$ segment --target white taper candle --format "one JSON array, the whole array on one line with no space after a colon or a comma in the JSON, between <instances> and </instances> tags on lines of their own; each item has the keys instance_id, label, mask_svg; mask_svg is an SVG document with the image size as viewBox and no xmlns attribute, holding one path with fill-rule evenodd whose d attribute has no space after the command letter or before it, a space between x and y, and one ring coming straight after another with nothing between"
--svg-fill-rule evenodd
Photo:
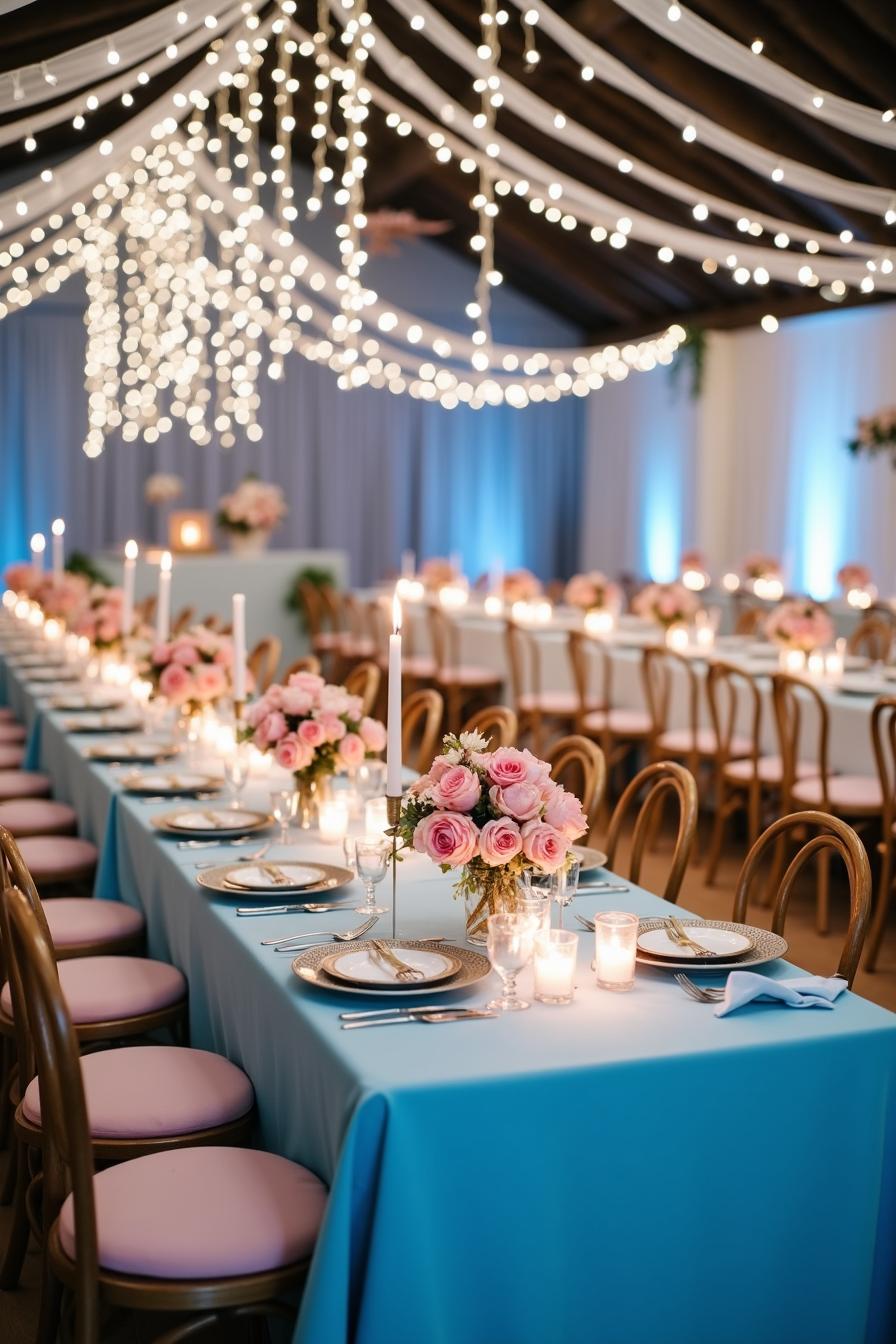
<instances>
[{"instance_id":1,"label":"white taper candle","mask_svg":"<svg viewBox=\"0 0 896 1344\"><path fill-rule=\"evenodd\" d=\"M46 543L44 534L40 533L34 533L30 540L31 562L34 568L42 571L44 567L44 555Z\"/></svg>"},{"instance_id":2,"label":"white taper candle","mask_svg":"<svg viewBox=\"0 0 896 1344\"><path fill-rule=\"evenodd\" d=\"M122 620L121 625L123 637L128 637L132 633L134 610L135 574L138 549L136 541L132 539L126 543L123 576Z\"/></svg>"},{"instance_id":3,"label":"white taper candle","mask_svg":"<svg viewBox=\"0 0 896 1344\"><path fill-rule=\"evenodd\" d=\"M400 600L396 594L393 598L393 631L389 640L387 737L387 796L398 797L402 792L402 726L401 722L402 710L401 678L402 670L402 642L401 631L402 613Z\"/></svg>"},{"instance_id":4,"label":"white taper candle","mask_svg":"<svg viewBox=\"0 0 896 1344\"><path fill-rule=\"evenodd\" d=\"M232 599L233 675L233 698L235 702L243 702L246 697L246 646L245 623L245 595L241 593L234 593Z\"/></svg>"},{"instance_id":5,"label":"white taper candle","mask_svg":"<svg viewBox=\"0 0 896 1344\"><path fill-rule=\"evenodd\" d=\"M52 536L52 570L55 578L61 577L64 567L64 541L65 523L63 519L58 518L53 521L51 528Z\"/></svg>"},{"instance_id":6,"label":"white taper candle","mask_svg":"<svg viewBox=\"0 0 896 1344\"><path fill-rule=\"evenodd\" d=\"M156 643L163 643L167 641L170 631L170 610L172 571L172 559L170 551L164 551L161 558L159 573L156 618Z\"/></svg>"}]
</instances>

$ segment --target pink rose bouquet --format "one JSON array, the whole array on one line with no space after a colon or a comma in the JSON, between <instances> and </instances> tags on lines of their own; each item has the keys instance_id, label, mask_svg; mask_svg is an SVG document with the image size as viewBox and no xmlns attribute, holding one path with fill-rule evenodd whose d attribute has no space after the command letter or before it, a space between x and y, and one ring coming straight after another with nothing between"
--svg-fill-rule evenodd
<instances>
[{"instance_id":1,"label":"pink rose bouquet","mask_svg":"<svg viewBox=\"0 0 896 1344\"><path fill-rule=\"evenodd\" d=\"M69 622L73 620L86 603L91 585L83 575L66 572L60 575L46 574L33 595L42 607L45 616Z\"/></svg>"},{"instance_id":2,"label":"pink rose bouquet","mask_svg":"<svg viewBox=\"0 0 896 1344\"><path fill-rule=\"evenodd\" d=\"M148 645L140 672L153 684L153 695L163 697L184 712L199 712L207 705L212 705L232 694L231 670L233 659L232 640L198 624L163 643Z\"/></svg>"},{"instance_id":3,"label":"pink rose bouquet","mask_svg":"<svg viewBox=\"0 0 896 1344\"><path fill-rule=\"evenodd\" d=\"M795 599L783 602L774 609L765 621L765 633L768 639L784 648L802 651L808 653L832 642L835 632L833 623L823 608L808 599Z\"/></svg>"},{"instance_id":4,"label":"pink rose bouquet","mask_svg":"<svg viewBox=\"0 0 896 1344\"><path fill-rule=\"evenodd\" d=\"M436 590L441 587L452 583L462 577L456 565L453 560L441 557L431 557L423 563L420 572L420 578L427 589Z\"/></svg>"},{"instance_id":5,"label":"pink rose bouquet","mask_svg":"<svg viewBox=\"0 0 896 1344\"><path fill-rule=\"evenodd\" d=\"M752 553L745 558L742 567L744 577L753 581L758 580L781 579L781 563L773 557L759 553Z\"/></svg>"},{"instance_id":6,"label":"pink rose bouquet","mask_svg":"<svg viewBox=\"0 0 896 1344\"><path fill-rule=\"evenodd\" d=\"M380 721L364 715L360 697L352 695L343 687L326 683L322 677L307 671L291 675L286 685L274 684L248 708L243 733L261 752L272 753L277 764L293 773L299 785L312 783L326 776L354 768L366 759L380 754L386 746L386 729Z\"/></svg>"},{"instance_id":7,"label":"pink rose bouquet","mask_svg":"<svg viewBox=\"0 0 896 1344\"><path fill-rule=\"evenodd\" d=\"M270 532L281 522L288 512L283 492L278 485L264 482L249 474L232 493L223 496L218 503L217 523L224 530L242 534L258 531Z\"/></svg>"},{"instance_id":8,"label":"pink rose bouquet","mask_svg":"<svg viewBox=\"0 0 896 1344\"><path fill-rule=\"evenodd\" d=\"M527 602L539 597L542 592L542 583L529 569L521 568L505 573L501 580L499 594L505 602L510 605L518 601Z\"/></svg>"},{"instance_id":9,"label":"pink rose bouquet","mask_svg":"<svg viewBox=\"0 0 896 1344\"><path fill-rule=\"evenodd\" d=\"M872 574L867 566L856 563L847 563L838 570L836 579L843 592L847 593L851 590L869 591L874 587Z\"/></svg>"},{"instance_id":10,"label":"pink rose bouquet","mask_svg":"<svg viewBox=\"0 0 896 1344\"><path fill-rule=\"evenodd\" d=\"M31 598L35 596L46 578L46 574L29 563L21 562L9 566L5 571L3 577L5 586L19 595Z\"/></svg>"},{"instance_id":11,"label":"pink rose bouquet","mask_svg":"<svg viewBox=\"0 0 896 1344\"><path fill-rule=\"evenodd\" d=\"M402 808L398 829L405 846L429 857L445 871L461 870L455 891L473 902L467 925L470 936L478 935L489 913L516 907L517 884L526 872L552 873L567 866L572 842L587 831L587 819L577 798L551 779L549 764L526 750L508 748L486 751L487 740L475 732L445 736L443 753L436 757L428 772L413 784Z\"/></svg>"},{"instance_id":12,"label":"pink rose bouquet","mask_svg":"<svg viewBox=\"0 0 896 1344\"><path fill-rule=\"evenodd\" d=\"M97 650L104 651L114 649L120 644L123 597L122 589L93 584L88 593L86 600L70 622L70 628L76 635L86 637Z\"/></svg>"},{"instance_id":13,"label":"pink rose bouquet","mask_svg":"<svg viewBox=\"0 0 896 1344\"><path fill-rule=\"evenodd\" d=\"M609 610L617 614L620 609L622 602L621 590L600 571L590 571L574 575L567 583L564 594L564 600L567 604L585 610Z\"/></svg>"},{"instance_id":14,"label":"pink rose bouquet","mask_svg":"<svg viewBox=\"0 0 896 1344\"><path fill-rule=\"evenodd\" d=\"M635 614L658 623L667 629L671 626L690 622L695 616L700 608L700 603L695 594L676 581L671 583L650 583L637 594L632 603L632 608Z\"/></svg>"}]
</instances>

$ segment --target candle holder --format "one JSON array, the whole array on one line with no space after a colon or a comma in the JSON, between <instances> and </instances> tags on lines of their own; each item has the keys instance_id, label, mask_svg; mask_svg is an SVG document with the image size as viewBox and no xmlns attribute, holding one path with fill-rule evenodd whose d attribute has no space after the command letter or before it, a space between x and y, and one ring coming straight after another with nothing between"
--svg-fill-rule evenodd
<instances>
[{"instance_id":1,"label":"candle holder","mask_svg":"<svg viewBox=\"0 0 896 1344\"><path fill-rule=\"evenodd\" d=\"M392 837L392 935L393 939L397 937L397 864L398 842L398 825L400 817L402 801L402 794L395 796L387 794L387 818L390 828L386 833Z\"/></svg>"},{"instance_id":2,"label":"candle holder","mask_svg":"<svg viewBox=\"0 0 896 1344\"><path fill-rule=\"evenodd\" d=\"M237 725L241 724L243 721L246 703L245 699L233 701L234 720Z\"/></svg>"},{"instance_id":3,"label":"candle holder","mask_svg":"<svg viewBox=\"0 0 896 1344\"><path fill-rule=\"evenodd\" d=\"M625 912L608 911L598 913L595 917L595 964L598 987L612 991L624 992L632 989L634 984L639 919L637 915Z\"/></svg>"}]
</instances>

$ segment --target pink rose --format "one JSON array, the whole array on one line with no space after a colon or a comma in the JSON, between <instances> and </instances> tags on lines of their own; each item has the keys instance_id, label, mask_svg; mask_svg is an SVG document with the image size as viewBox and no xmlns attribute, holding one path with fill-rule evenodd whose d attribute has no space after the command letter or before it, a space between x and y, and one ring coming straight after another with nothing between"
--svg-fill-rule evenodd
<instances>
[{"instance_id":1,"label":"pink rose","mask_svg":"<svg viewBox=\"0 0 896 1344\"><path fill-rule=\"evenodd\" d=\"M537 784L526 781L503 788L494 784L489 791L490 801L497 811L520 822L530 821L540 816L543 803L541 790Z\"/></svg>"},{"instance_id":2,"label":"pink rose","mask_svg":"<svg viewBox=\"0 0 896 1344\"><path fill-rule=\"evenodd\" d=\"M416 851L427 855L437 863L453 867L463 866L472 860L478 849L479 833L474 822L468 815L449 812L434 812L421 820L414 831L413 844Z\"/></svg>"},{"instance_id":3,"label":"pink rose","mask_svg":"<svg viewBox=\"0 0 896 1344\"><path fill-rule=\"evenodd\" d=\"M219 646L215 652L213 657L213 661L220 666L229 668L233 663L233 647L231 641L226 641Z\"/></svg>"},{"instance_id":4,"label":"pink rose","mask_svg":"<svg viewBox=\"0 0 896 1344\"><path fill-rule=\"evenodd\" d=\"M587 818L578 799L572 794L558 785L554 785L553 791L549 794L543 820L573 841L585 833L588 828Z\"/></svg>"},{"instance_id":5,"label":"pink rose","mask_svg":"<svg viewBox=\"0 0 896 1344\"><path fill-rule=\"evenodd\" d=\"M534 783L546 777L549 773L550 767L527 750L520 751L514 748L499 748L488 757L487 772L492 783L504 787L526 781Z\"/></svg>"},{"instance_id":6,"label":"pink rose","mask_svg":"<svg viewBox=\"0 0 896 1344\"><path fill-rule=\"evenodd\" d=\"M344 738L347 732L346 724L336 714L322 713L317 716L317 721L321 726L325 734L326 742L337 742Z\"/></svg>"},{"instance_id":7,"label":"pink rose","mask_svg":"<svg viewBox=\"0 0 896 1344\"><path fill-rule=\"evenodd\" d=\"M538 821L529 821L522 828L523 852L527 859L544 872L554 872L563 865L569 848L569 841L566 836L547 823Z\"/></svg>"},{"instance_id":8,"label":"pink rose","mask_svg":"<svg viewBox=\"0 0 896 1344\"><path fill-rule=\"evenodd\" d=\"M316 697L326 684L323 677L307 671L301 671L290 675L287 686L303 691L312 697Z\"/></svg>"},{"instance_id":9,"label":"pink rose","mask_svg":"<svg viewBox=\"0 0 896 1344\"><path fill-rule=\"evenodd\" d=\"M442 755L435 758L428 773L430 778L433 783L437 782L446 772L453 768L452 762L446 756Z\"/></svg>"},{"instance_id":10,"label":"pink rose","mask_svg":"<svg viewBox=\"0 0 896 1344\"><path fill-rule=\"evenodd\" d=\"M270 686L264 695L269 711L275 709L282 709L282 705L284 689L281 685L275 683Z\"/></svg>"},{"instance_id":11,"label":"pink rose","mask_svg":"<svg viewBox=\"0 0 896 1344\"><path fill-rule=\"evenodd\" d=\"M455 765L442 773L430 788L430 796L436 807L458 812L469 812L479 801L481 794L481 786L479 778L473 771L463 765Z\"/></svg>"},{"instance_id":12,"label":"pink rose","mask_svg":"<svg viewBox=\"0 0 896 1344\"><path fill-rule=\"evenodd\" d=\"M349 732L341 739L338 749L339 756L343 763L350 767L356 766L364 760L366 752L363 740L358 734Z\"/></svg>"},{"instance_id":13,"label":"pink rose","mask_svg":"<svg viewBox=\"0 0 896 1344\"><path fill-rule=\"evenodd\" d=\"M351 698L343 686L325 685L318 697L319 706L325 712L337 714L345 714Z\"/></svg>"},{"instance_id":14,"label":"pink rose","mask_svg":"<svg viewBox=\"0 0 896 1344\"><path fill-rule=\"evenodd\" d=\"M158 666L162 666L166 665L171 661L172 653L172 648L170 644L166 643L154 645L151 656L152 663Z\"/></svg>"},{"instance_id":15,"label":"pink rose","mask_svg":"<svg viewBox=\"0 0 896 1344\"><path fill-rule=\"evenodd\" d=\"M299 751L299 741L295 734L289 733L277 743L274 754L274 758L277 764L283 768L292 771L298 769Z\"/></svg>"},{"instance_id":16,"label":"pink rose","mask_svg":"<svg viewBox=\"0 0 896 1344\"><path fill-rule=\"evenodd\" d=\"M162 671L159 682L159 690L161 694L175 705L181 704L190 699L193 691L193 679L190 673L179 664L170 663Z\"/></svg>"},{"instance_id":17,"label":"pink rose","mask_svg":"<svg viewBox=\"0 0 896 1344\"><path fill-rule=\"evenodd\" d=\"M302 716L310 713L313 702L312 695L300 687L288 686L281 689L280 697L280 706L284 713L295 716Z\"/></svg>"},{"instance_id":18,"label":"pink rose","mask_svg":"<svg viewBox=\"0 0 896 1344\"><path fill-rule=\"evenodd\" d=\"M368 752L377 753L383 751L386 746L386 729L382 723L368 716L364 716L361 720L359 730Z\"/></svg>"},{"instance_id":19,"label":"pink rose","mask_svg":"<svg viewBox=\"0 0 896 1344\"><path fill-rule=\"evenodd\" d=\"M487 822L480 833L480 856L488 866L500 866L507 863L519 854L523 846L522 836L517 823L507 817Z\"/></svg>"},{"instance_id":20,"label":"pink rose","mask_svg":"<svg viewBox=\"0 0 896 1344\"><path fill-rule=\"evenodd\" d=\"M211 701L223 695L227 687L225 673L220 667L212 663L203 663L194 670L194 678L197 698L204 701Z\"/></svg>"},{"instance_id":21,"label":"pink rose","mask_svg":"<svg viewBox=\"0 0 896 1344\"><path fill-rule=\"evenodd\" d=\"M195 646L192 642L181 640L175 642L172 648L171 655L172 661L188 667L193 665L198 661L199 656Z\"/></svg>"},{"instance_id":22,"label":"pink rose","mask_svg":"<svg viewBox=\"0 0 896 1344\"><path fill-rule=\"evenodd\" d=\"M287 725L283 714L278 711L273 711L260 723L259 729L264 735L269 743L274 743L280 740L287 732Z\"/></svg>"},{"instance_id":23,"label":"pink rose","mask_svg":"<svg viewBox=\"0 0 896 1344\"><path fill-rule=\"evenodd\" d=\"M357 722L363 717L363 700L360 696L348 695L343 713L350 721Z\"/></svg>"},{"instance_id":24,"label":"pink rose","mask_svg":"<svg viewBox=\"0 0 896 1344\"><path fill-rule=\"evenodd\" d=\"M97 638L104 643L110 643L118 637L120 632L118 624L111 620L101 621L97 628Z\"/></svg>"},{"instance_id":25,"label":"pink rose","mask_svg":"<svg viewBox=\"0 0 896 1344\"><path fill-rule=\"evenodd\" d=\"M410 795L416 797L425 793L432 786L432 779L430 774L424 774L411 784L406 792Z\"/></svg>"},{"instance_id":26,"label":"pink rose","mask_svg":"<svg viewBox=\"0 0 896 1344\"><path fill-rule=\"evenodd\" d=\"M313 719L304 719L297 729L297 737L314 751L327 741L325 731L321 724Z\"/></svg>"}]
</instances>

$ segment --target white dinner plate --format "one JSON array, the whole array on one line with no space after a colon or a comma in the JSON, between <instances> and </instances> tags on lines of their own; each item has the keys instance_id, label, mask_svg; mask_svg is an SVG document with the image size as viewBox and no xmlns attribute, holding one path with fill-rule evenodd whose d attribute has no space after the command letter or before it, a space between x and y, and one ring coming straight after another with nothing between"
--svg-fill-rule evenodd
<instances>
[{"instance_id":1,"label":"white dinner plate","mask_svg":"<svg viewBox=\"0 0 896 1344\"><path fill-rule=\"evenodd\" d=\"M751 947L737 957L727 958L703 958L683 955L674 958L647 953L638 947L636 958L638 963L666 973L685 969L692 975L701 972L717 974L729 969L736 970L762 965L785 956L788 950L787 941L779 935L762 928L725 921L704 921L691 917L677 916L689 935L699 942L712 929L721 929L743 934L751 940ZM639 920L639 939L646 932L664 928L666 919L660 917L648 917ZM687 950L679 949L682 954Z\"/></svg>"},{"instance_id":2,"label":"white dinner plate","mask_svg":"<svg viewBox=\"0 0 896 1344\"><path fill-rule=\"evenodd\" d=\"M66 693L64 685L57 692L54 686L54 696L49 705L54 710L68 712L94 711L99 712L116 710L123 704L123 696L110 693Z\"/></svg>"},{"instance_id":3,"label":"white dinner plate","mask_svg":"<svg viewBox=\"0 0 896 1344\"><path fill-rule=\"evenodd\" d=\"M83 753L86 758L102 763L129 761L136 763L155 762L163 758L171 758L178 754L179 748L174 742L142 738L109 740L89 746Z\"/></svg>"},{"instance_id":4,"label":"white dinner plate","mask_svg":"<svg viewBox=\"0 0 896 1344\"><path fill-rule=\"evenodd\" d=\"M717 958L731 959L741 956L753 946L752 939L733 930L703 927L698 930L688 929L688 935L707 949ZM705 961L710 959L699 956L692 948L681 946L675 942L665 928L657 928L639 933L638 949L652 956L673 959L677 961L691 959Z\"/></svg>"},{"instance_id":5,"label":"white dinner plate","mask_svg":"<svg viewBox=\"0 0 896 1344\"><path fill-rule=\"evenodd\" d=\"M835 682L831 682L831 689L841 694L857 696L875 696L889 693L891 688L887 686L879 676L857 673L844 675Z\"/></svg>"},{"instance_id":6,"label":"white dinner plate","mask_svg":"<svg viewBox=\"0 0 896 1344\"><path fill-rule=\"evenodd\" d=\"M26 671L25 680L30 684L41 686L46 684L69 683L79 680L79 673L73 669L68 669L63 666L43 666L32 671Z\"/></svg>"},{"instance_id":7,"label":"white dinner plate","mask_svg":"<svg viewBox=\"0 0 896 1344\"><path fill-rule=\"evenodd\" d=\"M81 714L76 718L64 720L62 726L65 731L76 733L111 732L127 733L142 730L143 722L132 714L111 711L102 713L88 712Z\"/></svg>"},{"instance_id":8,"label":"white dinner plate","mask_svg":"<svg viewBox=\"0 0 896 1344\"><path fill-rule=\"evenodd\" d=\"M273 861L269 864L245 864L230 869L226 876L227 885L241 889L261 891L296 891L321 883L327 874L322 867L309 864ZM281 874L279 880L276 874Z\"/></svg>"},{"instance_id":9,"label":"white dinner plate","mask_svg":"<svg viewBox=\"0 0 896 1344\"><path fill-rule=\"evenodd\" d=\"M155 829L177 835L217 835L227 838L265 829L271 824L272 818L269 814L243 809L216 807L210 805L200 810L177 810L153 817L151 823Z\"/></svg>"},{"instance_id":10,"label":"white dinner plate","mask_svg":"<svg viewBox=\"0 0 896 1344\"><path fill-rule=\"evenodd\" d=\"M121 784L125 792L135 794L172 795L219 790L221 786L221 779L207 774L172 769L168 771L147 771L135 772L123 778Z\"/></svg>"},{"instance_id":11,"label":"white dinner plate","mask_svg":"<svg viewBox=\"0 0 896 1344\"><path fill-rule=\"evenodd\" d=\"M380 989L418 989L451 978L462 969L462 962L458 957L446 951L430 951L396 942L390 945L396 956L403 962L423 973L412 981L399 980L396 971L383 961L370 946L333 953L322 962L322 969L331 977L357 985L370 986Z\"/></svg>"}]
</instances>

